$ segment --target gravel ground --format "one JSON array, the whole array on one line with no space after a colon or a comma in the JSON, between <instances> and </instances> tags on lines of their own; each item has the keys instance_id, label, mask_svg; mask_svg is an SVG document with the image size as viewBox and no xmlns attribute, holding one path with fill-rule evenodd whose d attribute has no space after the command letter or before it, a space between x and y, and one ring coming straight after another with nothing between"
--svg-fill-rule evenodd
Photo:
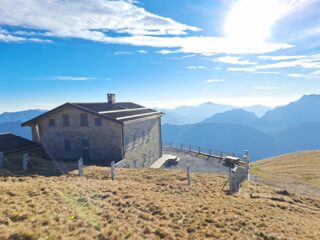
<instances>
[{"instance_id":1,"label":"gravel ground","mask_svg":"<svg viewBox=\"0 0 320 240\"><path fill-rule=\"evenodd\" d=\"M214 173L219 174L227 174L228 172L228 168L219 163L219 159L217 158L208 158L197 154L184 151L176 150L165 150L164 149L163 154L170 154L179 157L180 159L179 163L175 166L171 165L172 166L163 166L163 168L178 169L186 169L187 166L190 166L191 171L196 172Z\"/></svg>"}]
</instances>

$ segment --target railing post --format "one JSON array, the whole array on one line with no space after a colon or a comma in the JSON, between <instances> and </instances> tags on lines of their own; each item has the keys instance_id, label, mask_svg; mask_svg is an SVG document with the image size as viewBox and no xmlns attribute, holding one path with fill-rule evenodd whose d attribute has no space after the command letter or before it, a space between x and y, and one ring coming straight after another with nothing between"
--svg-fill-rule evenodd
<instances>
[{"instance_id":1,"label":"railing post","mask_svg":"<svg viewBox=\"0 0 320 240\"><path fill-rule=\"evenodd\" d=\"M191 186L191 173L190 166L187 166L187 180L188 186Z\"/></svg>"},{"instance_id":2,"label":"railing post","mask_svg":"<svg viewBox=\"0 0 320 240\"><path fill-rule=\"evenodd\" d=\"M201 149L201 147L198 148L198 152L200 155Z\"/></svg>"},{"instance_id":3,"label":"railing post","mask_svg":"<svg viewBox=\"0 0 320 240\"><path fill-rule=\"evenodd\" d=\"M181 144L180 149L181 151L183 148L183 144Z\"/></svg>"},{"instance_id":4,"label":"railing post","mask_svg":"<svg viewBox=\"0 0 320 240\"><path fill-rule=\"evenodd\" d=\"M209 149L209 156L211 156L211 149Z\"/></svg>"},{"instance_id":5,"label":"railing post","mask_svg":"<svg viewBox=\"0 0 320 240\"><path fill-rule=\"evenodd\" d=\"M170 145L170 148L173 149L173 143L171 141Z\"/></svg>"},{"instance_id":6,"label":"railing post","mask_svg":"<svg viewBox=\"0 0 320 240\"><path fill-rule=\"evenodd\" d=\"M0 168L2 168L4 164L4 156L3 152L0 152Z\"/></svg>"},{"instance_id":7,"label":"railing post","mask_svg":"<svg viewBox=\"0 0 320 240\"><path fill-rule=\"evenodd\" d=\"M223 153L224 152L220 151L220 156L221 160L223 157Z\"/></svg>"},{"instance_id":8,"label":"railing post","mask_svg":"<svg viewBox=\"0 0 320 240\"><path fill-rule=\"evenodd\" d=\"M22 166L23 164L22 168L23 166L23 171L26 171L24 172L28 171L28 166L29 158L28 153L25 153L23 156Z\"/></svg>"},{"instance_id":9,"label":"railing post","mask_svg":"<svg viewBox=\"0 0 320 240\"><path fill-rule=\"evenodd\" d=\"M78 161L78 166L79 176L82 177L83 175L83 158L80 158Z\"/></svg>"},{"instance_id":10,"label":"railing post","mask_svg":"<svg viewBox=\"0 0 320 240\"><path fill-rule=\"evenodd\" d=\"M112 161L111 164L111 179L114 181L116 178L116 174L115 161Z\"/></svg>"},{"instance_id":11,"label":"railing post","mask_svg":"<svg viewBox=\"0 0 320 240\"><path fill-rule=\"evenodd\" d=\"M191 145L189 145L189 152L191 152Z\"/></svg>"}]
</instances>

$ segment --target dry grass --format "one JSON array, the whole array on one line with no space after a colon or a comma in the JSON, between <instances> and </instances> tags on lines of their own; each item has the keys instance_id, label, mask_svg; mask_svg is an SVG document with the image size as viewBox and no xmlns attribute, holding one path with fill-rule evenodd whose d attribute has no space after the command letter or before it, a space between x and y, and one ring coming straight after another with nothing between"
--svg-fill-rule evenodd
<instances>
[{"instance_id":1,"label":"dry grass","mask_svg":"<svg viewBox=\"0 0 320 240\"><path fill-rule=\"evenodd\" d=\"M262 178L265 182L285 188L298 192L306 194L320 197L320 151L302 151L304 152L299 152L280 156L255 162L252 166L253 166L252 173L257 175Z\"/></svg>"},{"instance_id":2,"label":"dry grass","mask_svg":"<svg viewBox=\"0 0 320 240\"><path fill-rule=\"evenodd\" d=\"M210 174L193 174L193 183L191 187L186 186L185 172L147 169L139 170L117 169L117 181L110 181L110 168L87 167L85 171L85 177L78 177L75 172L67 176L54 177L32 176L6 176L0 177L0 239L157 239L320 239L320 200L303 197L277 190L263 184L251 183L245 183L241 193L232 196L221 190L226 178L222 176Z\"/></svg>"}]
</instances>

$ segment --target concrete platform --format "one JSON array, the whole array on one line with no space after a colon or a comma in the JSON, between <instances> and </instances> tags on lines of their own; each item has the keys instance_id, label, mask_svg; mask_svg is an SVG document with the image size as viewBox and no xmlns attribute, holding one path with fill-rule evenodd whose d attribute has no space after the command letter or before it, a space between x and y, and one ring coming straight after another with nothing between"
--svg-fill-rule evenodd
<instances>
[{"instance_id":1,"label":"concrete platform","mask_svg":"<svg viewBox=\"0 0 320 240\"><path fill-rule=\"evenodd\" d=\"M149 167L152 168L161 168L167 160L176 158L176 156L169 154L162 154L164 155L160 158Z\"/></svg>"}]
</instances>

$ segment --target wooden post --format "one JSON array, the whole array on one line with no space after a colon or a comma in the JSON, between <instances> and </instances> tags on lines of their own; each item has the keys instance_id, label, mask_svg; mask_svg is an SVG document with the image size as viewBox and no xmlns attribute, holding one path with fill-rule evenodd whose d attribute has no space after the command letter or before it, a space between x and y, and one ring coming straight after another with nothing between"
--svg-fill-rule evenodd
<instances>
[{"instance_id":1,"label":"wooden post","mask_svg":"<svg viewBox=\"0 0 320 240\"><path fill-rule=\"evenodd\" d=\"M111 163L111 177L113 181L114 181L116 177L116 172L115 163L113 160Z\"/></svg>"},{"instance_id":2,"label":"wooden post","mask_svg":"<svg viewBox=\"0 0 320 240\"><path fill-rule=\"evenodd\" d=\"M191 152L191 145L189 145L189 152Z\"/></svg>"},{"instance_id":3,"label":"wooden post","mask_svg":"<svg viewBox=\"0 0 320 240\"><path fill-rule=\"evenodd\" d=\"M83 158L80 158L78 161L79 176L82 177L83 175Z\"/></svg>"},{"instance_id":4,"label":"wooden post","mask_svg":"<svg viewBox=\"0 0 320 240\"><path fill-rule=\"evenodd\" d=\"M200 146L198 149L198 153L200 154L201 150Z\"/></svg>"},{"instance_id":5,"label":"wooden post","mask_svg":"<svg viewBox=\"0 0 320 240\"><path fill-rule=\"evenodd\" d=\"M28 153L25 153L23 156L23 162L22 160L23 165L22 163L23 167L22 165L23 168L23 171L26 171L24 172L28 171L28 166L29 158Z\"/></svg>"},{"instance_id":6,"label":"wooden post","mask_svg":"<svg viewBox=\"0 0 320 240\"><path fill-rule=\"evenodd\" d=\"M4 164L4 156L3 152L0 152L0 168L2 168Z\"/></svg>"},{"instance_id":7,"label":"wooden post","mask_svg":"<svg viewBox=\"0 0 320 240\"><path fill-rule=\"evenodd\" d=\"M183 148L183 144L181 144L180 149L181 151Z\"/></svg>"},{"instance_id":8,"label":"wooden post","mask_svg":"<svg viewBox=\"0 0 320 240\"><path fill-rule=\"evenodd\" d=\"M191 186L191 173L190 168L191 167L187 166L187 178L188 186Z\"/></svg>"}]
</instances>

